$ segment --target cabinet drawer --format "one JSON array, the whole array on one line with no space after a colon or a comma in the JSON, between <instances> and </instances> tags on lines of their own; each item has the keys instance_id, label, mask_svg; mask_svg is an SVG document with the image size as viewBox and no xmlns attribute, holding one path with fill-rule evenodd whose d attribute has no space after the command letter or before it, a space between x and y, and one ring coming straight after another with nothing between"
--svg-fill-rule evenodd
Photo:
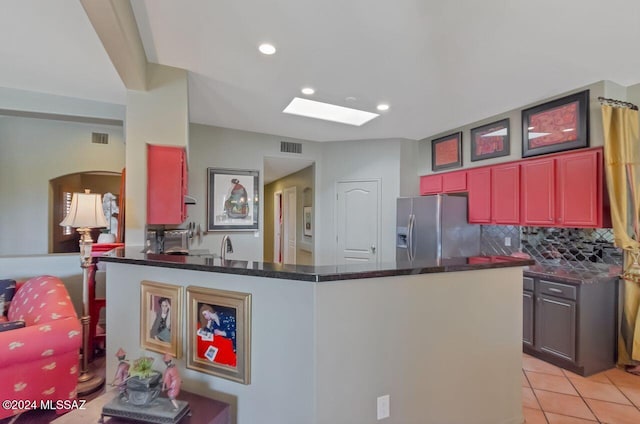
<instances>
[{"instance_id":1,"label":"cabinet drawer","mask_svg":"<svg viewBox=\"0 0 640 424\"><path fill-rule=\"evenodd\" d=\"M534 289L534 279L530 277L523 277L523 290L529 291L533 291Z\"/></svg>"},{"instance_id":2,"label":"cabinet drawer","mask_svg":"<svg viewBox=\"0 0 640 424\"><path fill-rule=\"evenodd\" d=\"M576 300L577 298L577 288L574 286L553 282L542 280L540 280L538 285L540 294L544 294L552 296L559 297L567 299Z\"/></svg>"}]
</instances>

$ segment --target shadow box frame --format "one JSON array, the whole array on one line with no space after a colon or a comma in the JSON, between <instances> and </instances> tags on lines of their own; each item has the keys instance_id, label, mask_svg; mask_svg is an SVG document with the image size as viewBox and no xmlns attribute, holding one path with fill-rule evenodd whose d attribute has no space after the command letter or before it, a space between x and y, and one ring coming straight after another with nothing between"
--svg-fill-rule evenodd
<instances>
[{"instance_id":1,"label":"shadow box frame","mask_svg":"<svg viewBox=\"0 0 640 424\"><path fill-rule=\"evenodd\" d=\"M438 171L458 168L462 167L463 162L462 147L462 132L461 131L431 140L431 159L432 171ZM452 153L445 150L443 151L443 147L450 147L455 146L456 151ZM443 164L438 165L439 159L445 159L450 161ZM445 154L450 157L441 157Z\"/></svg>"},{"instance_id":2,"label":"shadow box frame","mask_svg":"<svg viewBox=\"0 0 640 424\"><path fill-rule=\"evenodd\" d=\"M186 368L247 385L251 383L251 314L252 294L239 292L193 286L188 286L186 290L187 294L187 307L188 327ZM211 345L202 357L198 353L198 339L202 337L199 327L201 308L206 305L222 308L235 310L236 335L236 366L214 362L216 350L213 357L209 358L208 354L212 349ZM223 336L214 335L213 339Z\"/></svg>"},{"instance_id":3,"label":"shadow box frame","mask_svg":"<svg viewBox=\"0 0 640 424\"><path fill-rule=\"evenodd\" d=\"M522 154L523 158L589 147L589 89L522 110ZM536 146L529 141L555 134L555 138L564 137L548 144ZM554 130L553 125L573 125L575 136L568 138L571 134L562 135L567 129L546 133ZM575 103L575 117L571 112L571 107ZM546 122L548 126L539 127Z\"/></svg>"},{"instance_id":4,"label":"shadow box frame","mask_svg":"<svg viewBox=\"0 0 640 424\"><path fill-rule=\"evenodd\" d=\"M259 227L259 170L253 170L234 169L226 168L215 168L211 167L207 169L207 232L214 231L257 231ZM225 218L224 206L230 186L235 178L246 189L247 195L253 198L248 201L249 207L249 219Z\"/></svg>"},{"instance_id":5,"label":"shadow box frame","mask_svg":"<svg viewBox=\"0 0 640 424\"><path fill-rule=\"evenodd\" d=\"M510 118L506 118L491 123L474 128L470 130L470 158L472 162L477 161L506 156L510 154ZM503 137L503 144L502 149L497 149L488 153L477 154L477 147L482 144L482 137ZM506 133L504 136L498 135L491 136L490 134L498 132L503 129L506 129Z\"/></svg>"},{"instance_id":6,"label":"shadow box frame","mask_svg":"<svg viewBox=\"0 0 640 424\"><path fill-rule=\"evenodd\" d=\"M182 357L182 328L183 287L154 281L141 280L140 315L140 344L143 349L163 354L170 353L174 358L178 359ZM170 341L168 342L156 339L151 334L154 327L155 319L151 316L160 312L160 304L164 298L169 299L171 306L169 316L170 324Z\"/></svg>"}]
</instances>

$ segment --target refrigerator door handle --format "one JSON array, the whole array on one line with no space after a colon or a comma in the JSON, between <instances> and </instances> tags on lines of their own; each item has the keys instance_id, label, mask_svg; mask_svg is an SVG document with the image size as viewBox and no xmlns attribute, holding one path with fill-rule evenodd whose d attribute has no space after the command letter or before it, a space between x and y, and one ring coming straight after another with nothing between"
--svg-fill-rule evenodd
<instances>
[{"instance_id":1,"label":"refrigerator door handle","mask_svg":"<svg viewBox=\"0 0 640 424\"><path fill-rule=\"evenodd\" d=\"M408 247L407 251L408 253L408 258L411 262L412 261L414 257L413 246L413 231L415 220L415 215L411 214L409 216L408 241Z\"/></svg>"}]
</instances>

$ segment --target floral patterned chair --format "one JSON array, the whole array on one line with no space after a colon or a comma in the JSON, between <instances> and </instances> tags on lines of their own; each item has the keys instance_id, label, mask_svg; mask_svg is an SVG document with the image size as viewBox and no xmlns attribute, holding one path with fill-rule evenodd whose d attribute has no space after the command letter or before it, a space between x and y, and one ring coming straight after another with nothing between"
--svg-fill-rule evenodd
<instances>
[{"instance_id":1,"label":"floral patterned chair","mask_svg":"<svg viewBox=\"0 0 640 424\"><path fill-rule=\"evenodd\" d=\"M39 406L40 400L64 401L77 399L76 389L79 366L79 351L82 339L81 326L68 293L62 281L55 277L47 275L33 278L17 286L17 290L8 310L8 321L24 321L25 327L0 332L0 399L5 400L24 400L35 401ZM24 410L1 408L0 419L20 413ZM56 409L57 413L68 412L62 409Z\"/></svg>"}]
</instances>

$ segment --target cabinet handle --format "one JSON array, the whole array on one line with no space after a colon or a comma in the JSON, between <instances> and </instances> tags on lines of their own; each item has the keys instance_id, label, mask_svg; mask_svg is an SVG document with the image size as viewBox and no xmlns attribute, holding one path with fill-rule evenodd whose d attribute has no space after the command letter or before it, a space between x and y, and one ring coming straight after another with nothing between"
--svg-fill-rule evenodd
<instances>
[{"instance_id":1,"label":"cabinet handle","mask_svg":"<svg viewBox=\"0 0 640 424\"><path fill-rule=\"evenodd\" d=\"M555 293L562 293L564 292L560 289L554 288L550 287L552 288L548 288L549 291Z\"/></svg>"}]
</instances>

